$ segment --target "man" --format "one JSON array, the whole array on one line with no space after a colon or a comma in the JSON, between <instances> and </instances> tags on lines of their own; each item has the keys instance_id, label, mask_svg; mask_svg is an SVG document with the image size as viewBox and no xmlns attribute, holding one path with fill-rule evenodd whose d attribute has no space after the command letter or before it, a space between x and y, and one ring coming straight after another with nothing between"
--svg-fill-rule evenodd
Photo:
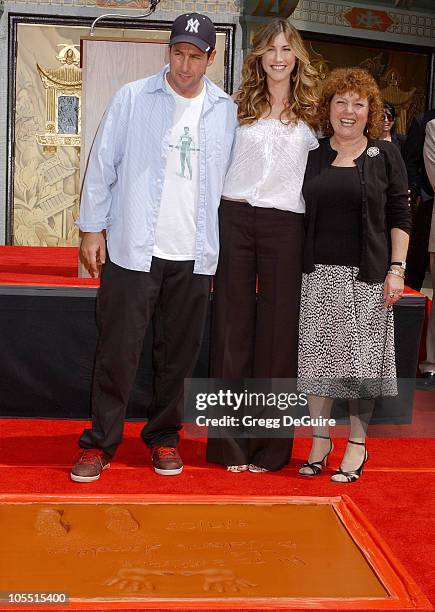
<instances>
[{"instance_id":1,"label":"man","mask_svg":"<svg viewBox=\"0 0 435 612\"><path fill-rule=\"evenodd\" d=\"M428 390L435 389L435 308L433 300L426 338L426 360L419 365L422 376L417 383L418 388ZM433 190L435 190L435 118L427 123L426 128L426 133L423 151L423 155L426 172L429 182ZM435 299L435 207L432 213L432 217L429 242L430 265L432 281L432 285Z\"/></svg>"},{"instance_id":2,"label":"man","mask_svg":"<svg viewBox=\"0 0 435 612\"><path fill-rule=\"evenodd\" d=\"M405 283L414 289L420 291L425 276L428 263L428 245L434 193L426 173L423 160L423 148L426 124L435 118L435 108L414 117L404 147L403 154L408 174L408 183L410 191L413 215L413 225L407 259Z\"/></svg>"},{"instance_id":3,"label":"man","mask_svg":"<svg viewBox=\"0 0 435 612\"><path fill-rule=\"evenodd\" d=\"M179 16L173 24L169 45L169 64L158 74L126 85L117 92L108 107L95 139L85 179L78 224L83 233L81 253L93 275L102 264L98 307L99 335L92 391L92 428L85 430L78 443L82 450L70 473L74 482L96 481L109 463L121 441L126 408L136 373L146 329L152 320L154 330L153 357L154 392L142 438L151 450L152 461L156 474L178 475L184 467L177 448L182 419L180 412L184 380L191 375L200 348L207 309L211 276L215 272L218 256L218 230L217 211L236 124L236 108L230 97L204 76L215 57L216 32L209 18L196 12ZM191 159L192 181L180 176L178 143L187 126L200 151ZM107 232L107 254L104 232Z\"/></svg>"}]
</instances>

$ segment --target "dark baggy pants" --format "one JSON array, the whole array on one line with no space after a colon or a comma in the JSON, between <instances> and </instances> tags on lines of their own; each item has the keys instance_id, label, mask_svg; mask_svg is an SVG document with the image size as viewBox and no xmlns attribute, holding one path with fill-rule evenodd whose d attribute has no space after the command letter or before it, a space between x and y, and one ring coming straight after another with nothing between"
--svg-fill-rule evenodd
<instances>
[{"instance_id":1,"label":"dark baggy pants","mask_svg":"<svg viewBox=\"0 0 435 612\"><path fill-rule=\"evenodd\" d=\"M429 262L429 255L428 248L432 217L433 199L424 199L422 198L417 208L413 210L413 224L407 257L407 263L405 279L405 284L417 291L420 291L424 281Z\"/></svg>"},{"instance_id":2,"label":"dark baggy pants","mask_svg":"<svg viewBox=\"0 0 435 612\"><path fill-rule=\"evenodd\" d=\"M303 215L274 209L253 207L248 204L227 201L223 199L219 210L220 232L220 258L214 284L211 376L215 378L233 379L252 378L297 378L298 332L304 231ZM290 460L293 439L228 438L209 438L207 446L207 460L225 465L239 465L252 463L270 470L280 469ZM256 280L258 273L259 292L256 299Z\"/></svg>"},{"instance_id":3,"label":"dark baggy pants","mask_svg":"<svg viewBox=\"0 0 435 612\"><path fill-rule=\"evenodd\" d=\"M102 269L101 284L98 296L97 313L100 334L97 349L92 391L92 428L84 431L78 443L81 448L101 448L112 457L122 439L126 409L135 378L147 328L152 320L154 333L153 348L153 360L154 384L152 405L148 408L148 423L142 432L142 438L149 447L157 445L176 446L179 438L178 433L182 425L182 406L184 379L191 376L200 350L209 299L210 276L193 274L193 261L169 261L153 257L150 273L123 269L108 260Z\"/></svg>"}]
</instances>

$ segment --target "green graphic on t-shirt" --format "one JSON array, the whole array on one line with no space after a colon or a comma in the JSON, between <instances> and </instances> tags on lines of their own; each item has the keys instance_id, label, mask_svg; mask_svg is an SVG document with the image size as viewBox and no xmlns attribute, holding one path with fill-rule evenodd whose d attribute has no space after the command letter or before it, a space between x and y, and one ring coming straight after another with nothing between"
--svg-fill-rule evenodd
<instances>
[{"instance_id":1,"label":"green graphic on t-shirt","mask_svg":"<svg viewBox=\"0 0 435 612\"><path fill-rule=\"evenodd\" d=\"M180 171L177 173L180 177L192 179L192 174L191 153L199 151L199 148L195 148L194 141L190 134L190 129L186 126L184 129L184 133L179 137L177 145L170 145L171 148L175 148L179 150L180 156ZM189 173L189 177L185 177L185 171L186 165Z\"/></svg>"}]
</instances>

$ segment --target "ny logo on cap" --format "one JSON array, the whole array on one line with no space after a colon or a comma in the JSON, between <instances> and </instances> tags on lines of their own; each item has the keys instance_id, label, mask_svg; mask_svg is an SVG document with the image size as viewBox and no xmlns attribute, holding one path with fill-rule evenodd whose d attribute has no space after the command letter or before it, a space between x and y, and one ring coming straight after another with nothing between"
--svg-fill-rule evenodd
<instances>
[{"instance_id":1,"label":"ny logo on cap","mask_svg":"<svg viewBox=\"0 0 435 612\"><path fill-rule=\"evenodd\" d=\"M198 30L200 23L197 19L193 20L193 18L192 18L188 20L187 25L185 29L185 31L192 33L198 34Z\"/></svg>"}]
</instances>

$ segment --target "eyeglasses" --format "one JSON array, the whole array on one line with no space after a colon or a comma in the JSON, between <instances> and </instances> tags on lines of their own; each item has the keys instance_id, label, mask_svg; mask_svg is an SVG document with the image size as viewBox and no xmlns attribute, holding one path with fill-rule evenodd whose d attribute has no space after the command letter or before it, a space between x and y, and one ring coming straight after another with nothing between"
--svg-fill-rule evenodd
<instances>
[{"instance_id":1,"label":"eyeglasses","mask_svg":"<svg viewBox=\"0 0 435 612\"><path fill-rule=\"evenodd\" d=\"M387 112L384 112L384 120L393 121L394 121L394 118L392 114Z\"/></svg>"}]
</instances>

